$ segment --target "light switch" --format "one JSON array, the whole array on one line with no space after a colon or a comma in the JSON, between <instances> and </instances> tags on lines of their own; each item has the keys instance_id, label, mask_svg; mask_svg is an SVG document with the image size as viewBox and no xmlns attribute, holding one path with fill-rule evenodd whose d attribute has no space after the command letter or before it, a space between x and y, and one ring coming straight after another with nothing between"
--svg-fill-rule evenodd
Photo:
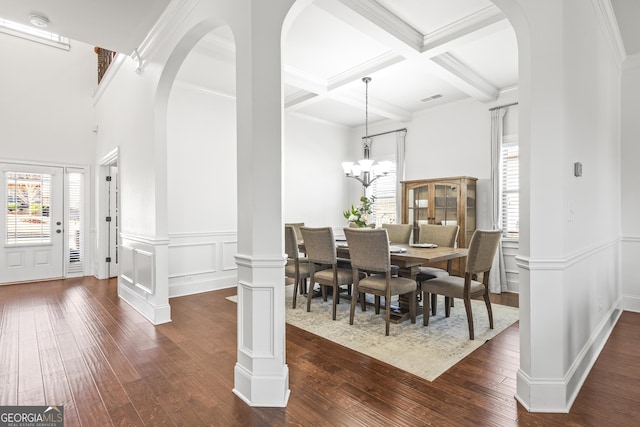
<instances>
[{"instance_id":1,"label":"light switch","mask_svg":"<svg viewBox=\"0 0 640 427\"><path fill-rule=\"evenodd\" d=\"M581 177L582 175L582 163L580 162L575 162L574 165L574 176L577 177Z\"/></svg>"}]
</instances>

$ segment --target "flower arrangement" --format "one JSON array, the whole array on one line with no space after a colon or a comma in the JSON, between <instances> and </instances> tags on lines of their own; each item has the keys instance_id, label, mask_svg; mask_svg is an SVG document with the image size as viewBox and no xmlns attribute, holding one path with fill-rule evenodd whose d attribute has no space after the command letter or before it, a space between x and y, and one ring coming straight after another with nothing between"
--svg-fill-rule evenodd
<instances>
[{"instance_id":1,"label":"flower arrangement","mask_svg":"<svg viewBox=\"0 0 640 427\"><path fill-rule=\"evenodd\" d=\"M369 219L373 211L373 205L375 201L375 196L368 197L364 196L360 196L360 206L356 208L353 204L350 209L343 212L344 217L350 222L353 222L358 227L366 227Z\"/></svg>"}]
</instances>

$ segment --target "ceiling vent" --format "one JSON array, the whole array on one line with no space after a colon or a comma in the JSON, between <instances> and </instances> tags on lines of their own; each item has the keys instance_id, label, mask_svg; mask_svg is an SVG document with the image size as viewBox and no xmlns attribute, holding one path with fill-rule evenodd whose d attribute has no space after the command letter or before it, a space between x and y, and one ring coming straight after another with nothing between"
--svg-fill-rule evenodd
<instances>
[{"instance_id":1,"label":"ceiling vent","mask_svg":"<svg viewBox=\"0 0 640 427\"><path fill-rule=\"evenodd\" d=\"M421 98L421 102L427 102L443 97L443 95L441 94L436 94L422 99Z\"/></svg>"}]
</instances>

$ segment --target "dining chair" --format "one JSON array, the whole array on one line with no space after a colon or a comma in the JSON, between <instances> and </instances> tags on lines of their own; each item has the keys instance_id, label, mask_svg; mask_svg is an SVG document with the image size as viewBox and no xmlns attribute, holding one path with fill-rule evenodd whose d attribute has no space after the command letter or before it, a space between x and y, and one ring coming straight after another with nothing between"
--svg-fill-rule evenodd
<instances>
[{"instance_id":1,"label":"dining chair","mask_svg":"<svg viewBox=\"0 0 640 427\"><path fill-rule=\"evenodd\" d=\"M302 227L306 226L304 222L298 222L294 223L285 223L285 226L292 226L294 229L298 240L298 244L301 245L303 242L303 237L301 231L301 227Z\"/></svg>"},{"instance_id":2,"label":"dining chair","mask_svg":"<svg viewBox=\"0 0 640 427\"><path fill-rule=\"evenodd\" d=\"M306 254L309 261L310 279L309 289L307 291L307 311L310 312L311 302L313 295L313 289L316 283L320 286L322 294L323 300L327 302L327 287L332 289L333 320L336 320L336 312L339 301L341 288L347 285L347 291L351 294L351 287L353 283L352 269L338 267L338 260L336 252L336 244L333 232L331 227L321 227L317 228L307 227L302 227L301 230L303 236Z\"/></svg>"},{"instance_id":3,"label":"dining chair","mask_svg":"<svg viewBox=\"0 0 640 427\"><path fill-rule=\"evenodd\" d=\"M419 243L428 243L446 247L455 247L459 229L459 225L441 225L421 224L419 230ZM422 266L418 268L418 273L416 276L416 281L421 289L423 281L430 280L439 277L444 277L449 276L449 271L451 267L451 261L447 261L447 270L435 267ZM437 301L437 295L433 294L431 304L434 311ZM425 301L423 304L423 314L428 315L428 310L424 309ZM448 300L453 306L453 299ZM431 314L435 315L435 311Z\"/></svg>"},{"instance_id":4,"label":"dining chair","mask_svg":"<svg viewBox=\"0 0 640 427\"><path fill-rule=\"evenodd\" d=\"M389 242L392 244L409 244L412 230L412 225L408 224L383 224L381 228L386 229L389 237Z\"/></svg>"},{"instance_id":5,"label":"dining chair","mask_svg":"<svg viewBox=\"0 0 640 427\"><path fill-rule=\"evenodd\" d=\"M472 236L468 251L464 277L451 276L439 277L425 281L421 284L422 288L423 304L427 304L430 294L445 295L446 317L449 317L447 298L460 298L464 300L465 308L468 322L470 339L474 340L474 329L471 303L471 299L479 296L483 296L488 313L490 329L493 329L493 317L488 286L489 274L502 234L502 230L476 230ZM429 317L429 308L424 306L423 325L428 327ZM481 282L474 280L481 272L483 276ZM435 307L432 312L435 316Z\"/></svg>"},{"instance_id":6,"label":"dining chair","mask_svg":"<svg viewBox=\"0 0 640 427\"><path fill-rule=\"evenodd\" d=\"M294 279L294 286L292 300L292 307L296 308L298 290L302 294L306 293L307 280L310 276L310 272L308 260L307 258L300 257L297 234L294 226L289 225L285 225L285 251L287 255L287 263L285 267L285 277Z\"/></svg>"},{"instance_id":7,"label":"dining chair","mask_svg":"<svg viewBox=\"0 0 640 427\"><path fill-rule=\"evenodd\" d=\"M391 296L409 294L410 317L411 322L415 324L416 310L416 284L414 280L402 277L393 277L391 273L391 265L388 233L386 229L362 229L346 228L344 232L349 246L349 253L352 265L354 282L354 288L352 294L349 323L353 325L355 310L359 297L363 312L365 308L365 293L373 294L378 298L376 304L379 308L379 297L385 297L385 320L386 326L385 335L389 336ZM360 276L362 271L377 273Z\"/></svg>"}]
</instances>

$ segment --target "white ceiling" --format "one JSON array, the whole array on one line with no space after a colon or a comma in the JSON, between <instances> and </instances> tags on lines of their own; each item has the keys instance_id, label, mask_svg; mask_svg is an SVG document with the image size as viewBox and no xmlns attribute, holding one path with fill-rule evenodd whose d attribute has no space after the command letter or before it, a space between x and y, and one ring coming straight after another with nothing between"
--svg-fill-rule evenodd
<instances>
[{"instance_id":1,"label":"white ceiling","mask_svg":"<svg viewBox=\"0 0 640 427\"><path fill-rule=\"evenodd\" d=\"M516 39L513 30L501 11L488 0L317 0L297 17L286 37L283 55L285 66L285 106L289 111L348 126L361 126L364 121L365 84L360 80L365 76L373 77L369 87L369 123L384 119L409 121L417 111L471 97L483 102L493 102L501 92L517 89L518 80ZM35 12L46 15L50 21L49 30L76 40L129 54L140 45L170 1L165 0L1 0L0 17L27 25L29 14ZM611 0L628 55L640 53L640 0ZM197 52L210 52L216 61L229 57L229 36L223 29L205 40ZM193 73L184 72L192 84L203 85ZM229 85L221 81L215 90L227 92Z\"/></svg>"}]
</instances>

